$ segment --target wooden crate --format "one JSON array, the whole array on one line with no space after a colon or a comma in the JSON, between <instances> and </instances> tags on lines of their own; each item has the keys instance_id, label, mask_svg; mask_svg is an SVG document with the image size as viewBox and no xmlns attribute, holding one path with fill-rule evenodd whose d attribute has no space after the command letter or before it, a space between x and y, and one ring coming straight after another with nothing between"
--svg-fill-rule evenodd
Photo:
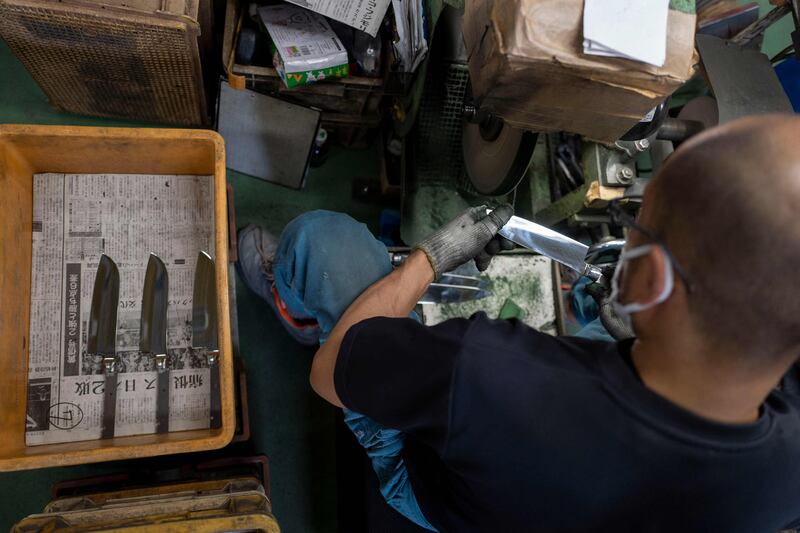
<instances>
[{"instance_id":1,"label":"wooden crate","mask_svg":"<svg viewBox=\"0 0 800 533\"><path fill-rule=\"evenodd\" d=\"M0 188L3 192L3 207L0 211L0 343L3 349L0 353L0 418L0 472L163 455L221 448L232 440L235 424L233 370L228 289L228 231L227 227L224 142L216 132L201 130L144 129L10 125L0 125ZM25 442L32 248L33 175L42 172L73 173L178 174L214 175L216 275L220 353L220 383L223 427L215 430L207 429L28 447Z\"/></svg>"},{"instance_id":2,"label":"wooden crate","mask_svg":"<svg viewBox=\"0 0 800 533\"><path fill-rule=\"evenodd\" d=\"M200 0L84 0L85 2L94 4L121 7L145 12L158 13L166 13L176 15L185 16L195 21L198 21L198 13L200 6Z\"/></svg>"},{"instance_id":3,"label":"wooden crate","mask_svg":"<svg viewBox=\"0 0 800 533\"><path fill-rule=\"evenodd\" d=\"M186 125L206 125L208 118L198 39L202 23L210 14L210 4L206 0L207 9L198 9L198 2L164 2L162 7L184 11L180 16L165 10L151 11L161 0L120 0L85 2L77 0L0 0L0 34L53 104L69 113Z\"/></svg>"}]
</instances>

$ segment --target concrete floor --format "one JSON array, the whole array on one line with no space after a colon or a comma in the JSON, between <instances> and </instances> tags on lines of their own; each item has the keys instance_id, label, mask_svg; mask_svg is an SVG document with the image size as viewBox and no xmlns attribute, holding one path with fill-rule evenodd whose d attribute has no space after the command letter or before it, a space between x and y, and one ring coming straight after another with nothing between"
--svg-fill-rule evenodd
<instances>
[{"instance_id":1,"label":"concrete floor","mask_svg":"<svg viewBox=\"0 0 800 533\"><path fill-rule=\"evenodd\" d=\"M332 532L336 530L336 496L334 427L336 411L313 394L307 378L313 351L295 344L273 316L267 305L239 282L237 292L241 350L247 369L253 452L268 454L271 463L273 508L284 532ZM353 151L334 149L323 166L311 171L304 191L289 190L229 171L228 178L234 185L237 226L258 222L276 233L292 218L307 210L328 209L346 212L376 229L380 207L352 201L351 196L352 180L377 177L378 161L374 150ZM50 105L42 92L0 39L0 123L22 123L127 126L139 125L126 121L83 117L62 113ZM40 511L50 497L50 487L54 482L130 469L133 463L117 463L0 474L0 530L6 530L25 515Z\"/></svg>"}]
</instances>

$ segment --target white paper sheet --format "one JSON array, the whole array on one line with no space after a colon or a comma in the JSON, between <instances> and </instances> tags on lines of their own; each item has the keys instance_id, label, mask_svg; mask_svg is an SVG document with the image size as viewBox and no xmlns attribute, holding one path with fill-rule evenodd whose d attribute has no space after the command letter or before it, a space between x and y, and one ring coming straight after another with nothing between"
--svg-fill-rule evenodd
<instances>
[{"instance_id":1,"label":"white paper sheet","mask_svg":"<svg viewBox=\"0 0 800 533\"><path fill-rule=\"evenodd\" d=\"M398 71L410 73L414 72L424 58L428 50L428 43L425 35L423 14L424 10L421 0L392 0L398 36L398 40L392 43L399 61Z\"/></svg>"},{"instance_id":2,"label":"white paper sheet","mask_svg":"<svg viewBox=\"0 0 800 533\"><path fill-rule=\"evenodd\" d=\"M643 62L657 66L663 66L666 58L666 37L669 0L585 0L584 13L584 53L594 55L626 58Z\"/></svg>"},{"instance_id":3,"label":"white paper sheet","mask_svg":"<svg viewBox=\"0 0 800 533\"><path fill-rule=\"evenodd\" d=\"M290 2L351 26L357 29L364 31L374 37L376 36L388 7L390 0L287 0Z\"/></svg>"}]
</instances>

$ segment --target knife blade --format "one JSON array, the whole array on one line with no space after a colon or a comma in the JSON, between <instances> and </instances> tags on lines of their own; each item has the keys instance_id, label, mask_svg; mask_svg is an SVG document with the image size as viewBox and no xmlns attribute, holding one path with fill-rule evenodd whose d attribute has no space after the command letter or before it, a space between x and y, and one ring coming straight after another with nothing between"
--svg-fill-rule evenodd
<instances>
[{"instance_id":1,"label":"knife blade","mask_svg":"<svg viewBox=\"0 0 800 533\"><path fill-rule=\"evenodd\" d=\"M162 260L151 252L148 262L145 278L142 301L140 329L140 352L149 353L155 358L157 374L156 419L156 433L165 433L169 431L169 370L167 366L167 322L168 290L169 285L167 269Z\"/></svg>"},{"instance_id":2,"label":"knife blade","mask_svg":"<svg viewBox=\"0 0 800 533\"><path fill-rule=\"evenodd\" d=\"M219 351L217 321L216 280L214 262L207 252L201 251L198 256L194 282L192 320L192 328L193 332L192 345L195 349L205 349L206 353L210 376L210 429L216 429L221 427L221 408L219 362Z\"/></svg>"},{"instance_id":3,"label":"knife blade","mask_svg":"<svg viewBox=\"0 0 800 533\"><path fill-rule=\"evenodd\" d=\"M87 354L103 355L104 385L104 393L101 438L113 438L115 428L117 375L115 347L116 343L117 314L119 299L119 271L113 260L103 254L100 259L94 285L89 319L87 341Z\"/></svg>"},{"instance_id":4,"label":"knife blade","mask_svg":"<svg viewBox=\"0 0 800 533\"><path fill-rule=\"evenodd\" d=\"M498 231L501 236L523 247L533 250L562 264L595 281L599 281L602 277L602 273L599 268L586 262L586 257L589 247L582 243L546 227L516 216L512 216L508 223Z\"/></svg>"},{"instance_id":5,"label":"knife blade","mask_svg":"<svg viewBox=\"0 0 800 533\"><path fill-rule=\"evenodd\" d=\"M421 298L416 303L424 305L459 303L478 300L491 296L493 292L476 287L474 288L454 285L450 286L435 285L432 284Z\"/></svg>"}]
</instances>

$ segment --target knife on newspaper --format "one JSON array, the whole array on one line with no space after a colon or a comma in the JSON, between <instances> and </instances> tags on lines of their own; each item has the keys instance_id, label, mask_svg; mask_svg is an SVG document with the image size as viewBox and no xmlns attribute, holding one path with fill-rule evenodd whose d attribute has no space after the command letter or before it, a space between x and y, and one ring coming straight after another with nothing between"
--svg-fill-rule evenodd
<instances>
[{"instance_id":1,"label":"knife on newspaper","mask_svg":"<svg viewBox=\"0 0 800 533\"><path fill-rule=\"evenodd\" d=\"M105 376L101 439L114 438L116 409L117 365L115 349L116 341L117 314L119 299L119 271L113 260L103 254L100 259L94 285L88 326L87 353L103 356L103 368Z\"/></svg>"},{"instance_id":2,"label":"knife on newspaper","mask_svg":"<svg viewBox=\"0 0 800 533\"><path fill-rule=\"evenodd\" d=\"M168 274L166 267L161 259L151 252L148 263L145 278L142 301L140 329L140 352L151 354L155 360L157 372L156 417L156 433L165 433L169 432L169 370L167 366L167 341Z\"/></svg>"},{"instance_id":3,"label":"knife on newspaper","mask_svg":"<svg viewBox=\"0 0 800 533\"><path fill-rule=\"evenodd\" d=\"M508 223L500 229L499 234L503 237L525 248L531 249L560 263L595 281L601 281L603 276L601 269L586 262L586 257L589 247L582 243L546 227L516 216L512 216Z\"/></svg>"},{"instance_id":4,"label":"knife on newspaper","mask_svg":"<svg viewBox=\"0 0 800 533\"><path fill-rule=\"evenodd\" d=\"M192 327L193 331L192 346L196 349L202 349L206 351L209 370L210 388L210 429L216 429L221 427L221 406L218 332L217 328L216 281L214 262L206 252L201 251L198 256L194 284L192 318Z\"/></svg>"}]
</instances>

